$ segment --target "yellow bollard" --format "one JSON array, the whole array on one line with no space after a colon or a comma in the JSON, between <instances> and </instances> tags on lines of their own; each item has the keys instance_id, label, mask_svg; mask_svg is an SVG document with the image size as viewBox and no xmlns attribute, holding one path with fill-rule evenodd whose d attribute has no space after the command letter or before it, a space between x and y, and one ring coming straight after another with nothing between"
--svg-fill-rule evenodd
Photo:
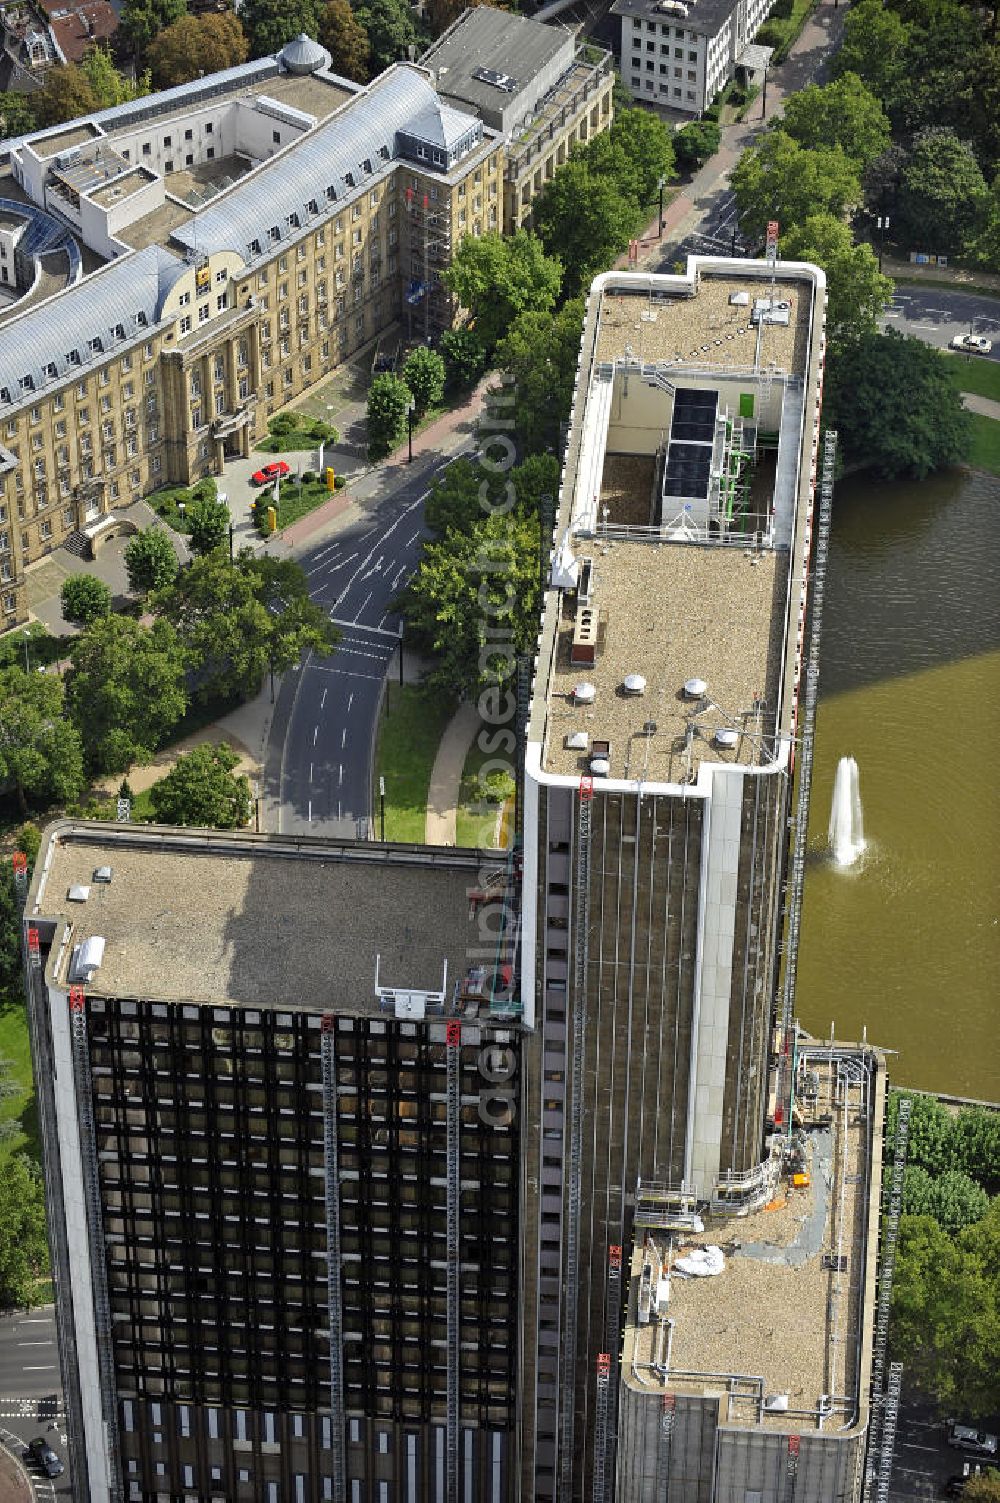
<instances>
[{"instance_id":1,"label":"yellow bollard","mask_svg":"<svg viewBox=\"0 0 1000 1503\"><path fill-rule=\"evenodd\" d=\"M326 467L325 474L326 486L329 492L335 491L335 473L333 467Z\"/></svg>"},{"instance_id":2,"label":"yellow bollard","mask_svg":"<svg viewBox=\"0 0 1000 1503\"><path fill-rule=\"evenodd\" d=\"M270 505L267 510L268 530L273 533L277 527L277 512L274 506Z\"/></svg>"}]
</instances>

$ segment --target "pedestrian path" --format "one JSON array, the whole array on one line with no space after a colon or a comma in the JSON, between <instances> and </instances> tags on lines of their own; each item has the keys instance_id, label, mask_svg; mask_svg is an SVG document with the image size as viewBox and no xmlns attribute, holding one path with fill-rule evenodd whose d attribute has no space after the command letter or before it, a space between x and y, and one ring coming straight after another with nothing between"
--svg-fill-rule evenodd
<instances>
[{"instance_id":1,"label":"pedestrian path","mask_svg":"<svg viewBox=\"0 0 1000 1503\"><path fill-rule=\"evenodd\" d=\"M1000 421L1000 402L980 395L962 391L962 402L969 411Z\"/></svg>"},{"instance_id":2,"label":"pedestrian path","mask_svg":"<svg viewBox=\"0 0 1000 1503\"><path fill-rule=\"evenodd\" d=\"M439 745L433 766L429 785L425 835L426 843L430 845L452 845L456 844L457 814L463 768L481 720L474 704L467 703L460 706L446 728Z\"/></svg>"}]
</instances>

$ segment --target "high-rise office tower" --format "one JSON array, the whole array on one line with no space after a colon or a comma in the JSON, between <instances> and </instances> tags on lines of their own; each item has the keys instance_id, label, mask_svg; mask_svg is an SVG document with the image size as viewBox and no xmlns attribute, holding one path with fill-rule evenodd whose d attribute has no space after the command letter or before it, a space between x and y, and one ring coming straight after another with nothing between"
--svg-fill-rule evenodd
<instances>
[{"instance_id":1,"label":"high-rise office tower","mask_svg":"<svg viewBox=\"0 0 1000 1503\"><path fill-rule=\"evenodd\" d=\"M419 1503L436 1498L511 1503L515 1496L519 1041L512 1025L504 914L509 874L495 859L481 868L475 853L345 845L65 823L49 830L26 907L30 1007L76 1501L91 1503L191 1499L238 1503Z\"/></svg>"},{"instance_id":2,"label":"high-rise office tower","mask_svg":"<svg viewBox=\"0 0 1000 1503\"><path fill-rule=\"evenodd\" d=\"M794 1162L805 1199L817 1148L793 1094L804 1067L791 1018L797 914L787 912L802 870L789 871L790 782L806 725L803 684L824 356L825 278L816 267L778 263L740 262L693 258L683 277L611 272L595 281L587 305L527 738L524 804L523 1005L540 1046L525 1052L524 1140L533 1147L523 1175L522 1497L535 1503L769 1500L827 1496L716 1482L716 1439L730 1422L753 1429L763 1412L762 1374L782 1365L737 1336L742 1300L803 1297L803 1325L819 1343L826 1286L792 1275L771 1289L747 1276L752 1263L707 1280L703 1318L729 1305L732 1330L699 1347L673 1312L694 1299L675 1275L676 1305L666 1308L674 1257L735 1234L710 1217L748 1214L780 1199ZM677 1371L708 1412L699 1446L675 1445L673 1466L634 1449L645 1426L656 1433ZM657 1319L678 1336L676 1352L622 1364L622 1322L637 1322L637 1286L655 1275L662 1297ZM835 1219L826 1200L810 1200L819 1259L852 1238L868 1202L852 1189ZM838 1416L864 1386L859 1357L802 1398L822 1430L835 1393ZM838 1341L854 1341L864 1314L863 1288L841 1298ZM843 1100L836 1063L822 1062L816 1099ZM759 1398L734 1418L721 1401L732 1385ZM877 1075L866 1056L864 1112L877 1118ZM784 921L789 937L784 993L778 994ZM774 1324L789 1320L789 1308L772 1309Z\"/></svg>"}]
</instances>

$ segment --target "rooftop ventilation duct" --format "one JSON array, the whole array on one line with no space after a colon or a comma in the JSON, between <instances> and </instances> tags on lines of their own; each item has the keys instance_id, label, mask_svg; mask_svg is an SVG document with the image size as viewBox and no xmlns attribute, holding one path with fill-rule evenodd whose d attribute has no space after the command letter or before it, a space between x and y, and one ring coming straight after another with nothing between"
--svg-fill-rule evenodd
<instances>
[{"instance_id":1,"label":"rooftop ventilation duct","mask_svg":"<svg viewBox=\"0 0 1000 1503\"><path fill-rule=\"evenodd\" d=\"M591 704L595 701L597 692L595 687L592 683L584 681L574 686L572 693L577 704Z\"/></svg>"},{"instance_id":2,"label":"rooftop ventilation duct","mask_svg":"<svg viewBox=\"0 0 1000 1503\"><path fill-rule=\"evenodd\" d=\"M586 750L589 743L588 733L585 731L575 731L567 735L564 742L565 748L569 750Z\"/></svg>"},{"instance_id":3,"label":"rooftop ventilation duct","mask_svg":"<svg viewBox=\"0 0 1000 1503\"><path fill-rule=\"evenodd\" d=\"M604 777L610 773L610 761L605 757L596 757L591 759L590 764L590 771L592 775Z\"/></svg>"},{"instance_id":4,"label":"rooftop ventilation duct","mask_svg":"<svg viewBox=\"0 0 1000 1503\"><path fill-rule=\"evenodd\" d=\"M109 865L102 865L94 870L93 875L93 880L95 883L108 884L112 881L113 873L113 868Z\"/></svg>"},{"instance_id":5,"label":"rooftop ventilation duct","mask_svg":"<svg viewBox=\"0 0 1000 1503\"><path fill-rule=\"evenodd\" d=\"M685 697L693 700L702 698L706 695L708 688L707 682L699 677L691 677L684 683L683 690Z\"/></svg>"},{"instance_id":6,"label":"rooftop ventilation duct","mask_svg":"<svg viewBox=\"0 0 1000 1503\"><path fill-rule=\"evenodd\" d=\"M639 673L630 673L623 679L622 690L625 695L632 697L640 697L646 693L646 679Z\"/></svg>"},{"instance_id":7,"label":"rooftop ventilation duct","mask_svg":"<svg viewBox=\"0 0 1000 1503\"><path fill-rule=\"evenodd\" d=\"M715 732L713 738L717 748L730 750L735 749L739 740L739 734L736 729L725 727L720 727Z\"/></svg>"},{"instance_id":8,"label":"rooftop ventilation duct","mask_svg":"<svg viewBox=\"0 0 1000 1503\"><path fill-rule=\"evenodd\" d=\"M106 940L101 936L91 936L73 948L69 972L70 983L82 983L88 985L92 982L95 973L102 963Z\"/></svg>"},{"instance_id":9,"label":"rooftop ventilation duct","mask_svg":"<svg viewBox=\"0 0 1000 1503\"><path fill-rule=\"evenodd\" d=\"M80 903L86 902L89 897L90 889L89 885L77 883L70 886L68 890L68 899L73 902Z\"/></svg>"}]
</instances>

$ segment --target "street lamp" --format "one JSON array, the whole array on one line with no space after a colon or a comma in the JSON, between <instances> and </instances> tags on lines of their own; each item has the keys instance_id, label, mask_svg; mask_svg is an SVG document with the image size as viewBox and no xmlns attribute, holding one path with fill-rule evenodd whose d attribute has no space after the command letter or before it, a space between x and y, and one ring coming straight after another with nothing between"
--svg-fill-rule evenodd
<instances>
[{"instance_id":1,"label":"street lamp","mask_svg":"<svg viewBox=\"0 0 1000 1503\"><path fill-rule=\"evenodd\" d=\"M415 401L411 398L407 409L408 431L408 462L412 464L413 458L413 419L416 408Z\"/></svg>"},{"instance_id":2,"label":"street lamp","mask_svg":"<svg viewBox=\"0 0 1000 1503\"><path fill-rule=\"evenodd\" d=\"M380 838L383 843L385 842L385 780L384 776L380 776L379 781L380 815Z\"/></svg>"},{"instance_id":3,"label":"street lamp","mask_svg":"<svg viewBox=\"0 0 1000 1503\"><path fill-rule=\"evenodd\" d=\"M30 628L23 628L25 659L25 670L26 674L30 673L29 652L30 632Z\"/></svg>"},{"instance_id":4,"label":"street lamp","mask_svg":"<svg viewBox=\"0 0 1000 1503\"><path fill-rule=\"evenodd\" d=\"M663 176L659 176L657 185L659 192L659 209L658 232L658 238L662 240L663 230L663 197L664 189L667 179Z\"/></svg>"},{"instance_id":5,"label":"street lamp","mask_svg":"<svg viewBox=\"0 0 1000 1503\"><path fill-rule=\"evenodd\" d=\"M767 68L766 64L763 70L762 97L762 110L761 119L763 120L766 115L766 100L767 78Z\"/></svg>"},{"instance_id":6,"label":"street lamp","mask_svg":"<svg viewBox=\"0 0 1000 1503\"><path fill-rule=\"evenodd\" d=\"M881 274L885 235L889 228L890 219L888 215L878 215L876 221L877 228L879 232L878 261L878 269Z\"/></svg>"}]
</instances>

